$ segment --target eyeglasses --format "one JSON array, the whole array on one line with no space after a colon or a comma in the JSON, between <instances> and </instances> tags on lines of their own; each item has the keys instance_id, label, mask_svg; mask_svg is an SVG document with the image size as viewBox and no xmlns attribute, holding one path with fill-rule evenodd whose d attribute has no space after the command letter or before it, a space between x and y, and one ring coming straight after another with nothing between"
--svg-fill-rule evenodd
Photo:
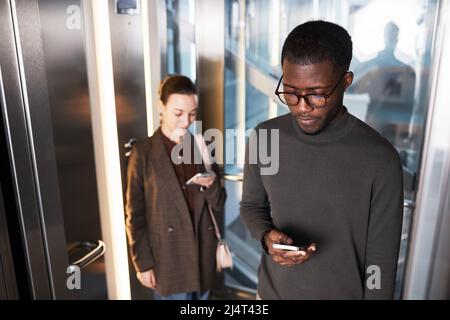
<instances>
[{"instance_id":1,"label":"eyeglasses","mask_svg":"<svg viewBox=\"0 0 450 320\"><path fill-rule=\"evenodd\" d=\"M325 108L327 104L327 99L331 96L342 80L344 76L348 71L346 71L340 78L337 83L329 93L324 95L316 94L312 94L300 95L295 92L291 92L279 91L278 90L282 82L283 76L282 74L276 89L275 92L281 102L289 106L295 106L299 103L301 98L305 99L305 103L314 108Z\"/></svg>"}]
</instances>

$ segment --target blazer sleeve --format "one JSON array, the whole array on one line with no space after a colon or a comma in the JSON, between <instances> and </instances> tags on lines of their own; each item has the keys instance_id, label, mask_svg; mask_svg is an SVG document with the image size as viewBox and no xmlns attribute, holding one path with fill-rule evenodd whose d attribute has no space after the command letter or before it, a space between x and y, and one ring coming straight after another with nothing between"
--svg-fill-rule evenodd
<instances>
[{"instance_id":1,"label":"blazer sleeve","mask_svg":"<svg viewBox=\"0 0 450 320\"><path fill-rule=\"evenodd\" d=\"M212 169L216 174L216 178L213 184L208 188L203 191L205 195L206 200L212 208L214 212L223 212L226 198L226 192L224 186L223 188L223 183L221 174L220 174L216 164L214 164Z\"/></svg>"},{"instance_id":2,"label":"blazer sleeve","mask_svg":"<svg viewBox=\"0 0 450 320\"><path fill-rule=\"evenodd\" d=\"M127 176L126 207L126 227L132 261L137 272L145 271L154 267L154 260L149 243L148 236L146 213L144 185L144 162L139 142L133 146L131 154L128 161Z\"/></svg>"}]
</instances>

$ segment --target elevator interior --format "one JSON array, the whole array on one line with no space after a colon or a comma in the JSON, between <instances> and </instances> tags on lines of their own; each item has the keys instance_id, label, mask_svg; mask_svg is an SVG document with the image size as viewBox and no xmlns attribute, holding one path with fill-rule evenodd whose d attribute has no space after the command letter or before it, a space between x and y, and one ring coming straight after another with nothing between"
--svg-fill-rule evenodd
<instances>
[{"instance_id":1,"label":"elevator interior","mask_svg":"<svg viewBox=\"0 0 450 320\"><path fill-rule=\"evenodd\" d=\"M0 271L0 298L73 299L107 299L109 290L101 239L103 241L99 183L97 174L88 65L85 23L89 18L84 16L83 1L78 0L0 0L0 82L1 126ZM271 33L261 29L270 20L274 24L273 12L293 21L314 17L323 8L324 17L340 19L341 24L352 22L350 13L374 10L379 1L227 1L189 0L126 1L108 0L115 107L122 193L124 199L127 153L133 138L146 137L157 125L157 110L151 106L159 79L167 73L181 72L197 80L201 103L209 108L203 108L200 115L209 127L247 129L261 120L287 112L272 100L278 70L261 58L266 51L278 56L270 44L258 38ZM410 165L405 168L405 217L397 296L424 298L434 296L427 291L440 292L446 291L439 283L446 273L445 236L448 229L447 199L448 181L442 178L438 189L427 189L426 173L433 172L433 177L445 177L448 172L448 141L439 142L437 156L433 158L433 135L445 135L447 131L435 133L440 123L434 116L442 114L432 95L440 91L438 84L446 67L439 58L448 43L442 40L449 34L441 22L448 18L449 6L442 1L421 1L425 9L422 25L426 42L416 64L421 74L417 76L415 99L418 129L416 148L405 148L403 155ZM256 288L256 270L261 252L258 242L250 238L239 218L238 209L242 179L239 167L225 167L226 186L229 196L226 207L225 227L227 240L236 254L236 269L225 274L225 284L253 293ZM82 269L82 290L68 290L66 283L68 275L66 267L95 249L99 255ZM151 299L152 293L138 284L133 269L129 263L129 280L132 299ZM367 98L355 92L347 102L356 106ZM422 263L417 256L424 251L430 252L429 264ZM212 24L223 37L206 32ZM421 274L427 274L431 286L419 280ZM287 16L282 13L283 8L295 8ZM422 245L428 239L434 239L433 245ZM411 282L403 292L404 279ZM398 134L398 141L405 142L404 135ZM287 31L280 27L279 34Z\"/></svg>"}]
</instances>

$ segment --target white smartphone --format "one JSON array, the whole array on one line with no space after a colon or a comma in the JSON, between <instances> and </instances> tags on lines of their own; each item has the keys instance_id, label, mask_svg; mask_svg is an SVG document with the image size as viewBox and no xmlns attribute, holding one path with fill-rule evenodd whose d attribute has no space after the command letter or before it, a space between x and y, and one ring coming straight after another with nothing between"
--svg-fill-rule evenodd
<instances>
[{"instance_id":1,"label":"white smartphone","mask_svg":"<svg viewBox=\"0 0 450 320\"><path fill-rule=\"evenodd\" d=\"M198 173L191 178L186 182L186 185L188 185L192 184L197 177L211 177L215 175L215 173L213 171L210 171L206 172Z\"/></svg>"},{"instance_id":2,"label":"white smartphone","mask_svg":"<svg viewBox=\"0 0 450 320\"><path fill-rule=\"evenodd\" d=\"M275 249L277 249L291 251L295 251L304 250L303 248L296 246L288 245L273 243L272 246Z\"/></svg>"}]
</instances>

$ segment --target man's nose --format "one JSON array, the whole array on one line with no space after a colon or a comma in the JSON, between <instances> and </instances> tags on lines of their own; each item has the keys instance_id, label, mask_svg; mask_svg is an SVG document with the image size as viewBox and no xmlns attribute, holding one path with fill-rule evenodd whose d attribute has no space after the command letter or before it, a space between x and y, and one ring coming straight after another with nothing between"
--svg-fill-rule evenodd
<instances>
[{"instance_id":1,"label":"man's nose","mask_svg":"<svg viewBox=\"0 0 450 320\"><path fill-rule=\"evenodd\" d=\"M304 97L300 97L299 100L298 104L295 107L299 114L300 113L305 113L310 112L314 110L314 108L309 105Z\"/></svg>"}]
</instances>

